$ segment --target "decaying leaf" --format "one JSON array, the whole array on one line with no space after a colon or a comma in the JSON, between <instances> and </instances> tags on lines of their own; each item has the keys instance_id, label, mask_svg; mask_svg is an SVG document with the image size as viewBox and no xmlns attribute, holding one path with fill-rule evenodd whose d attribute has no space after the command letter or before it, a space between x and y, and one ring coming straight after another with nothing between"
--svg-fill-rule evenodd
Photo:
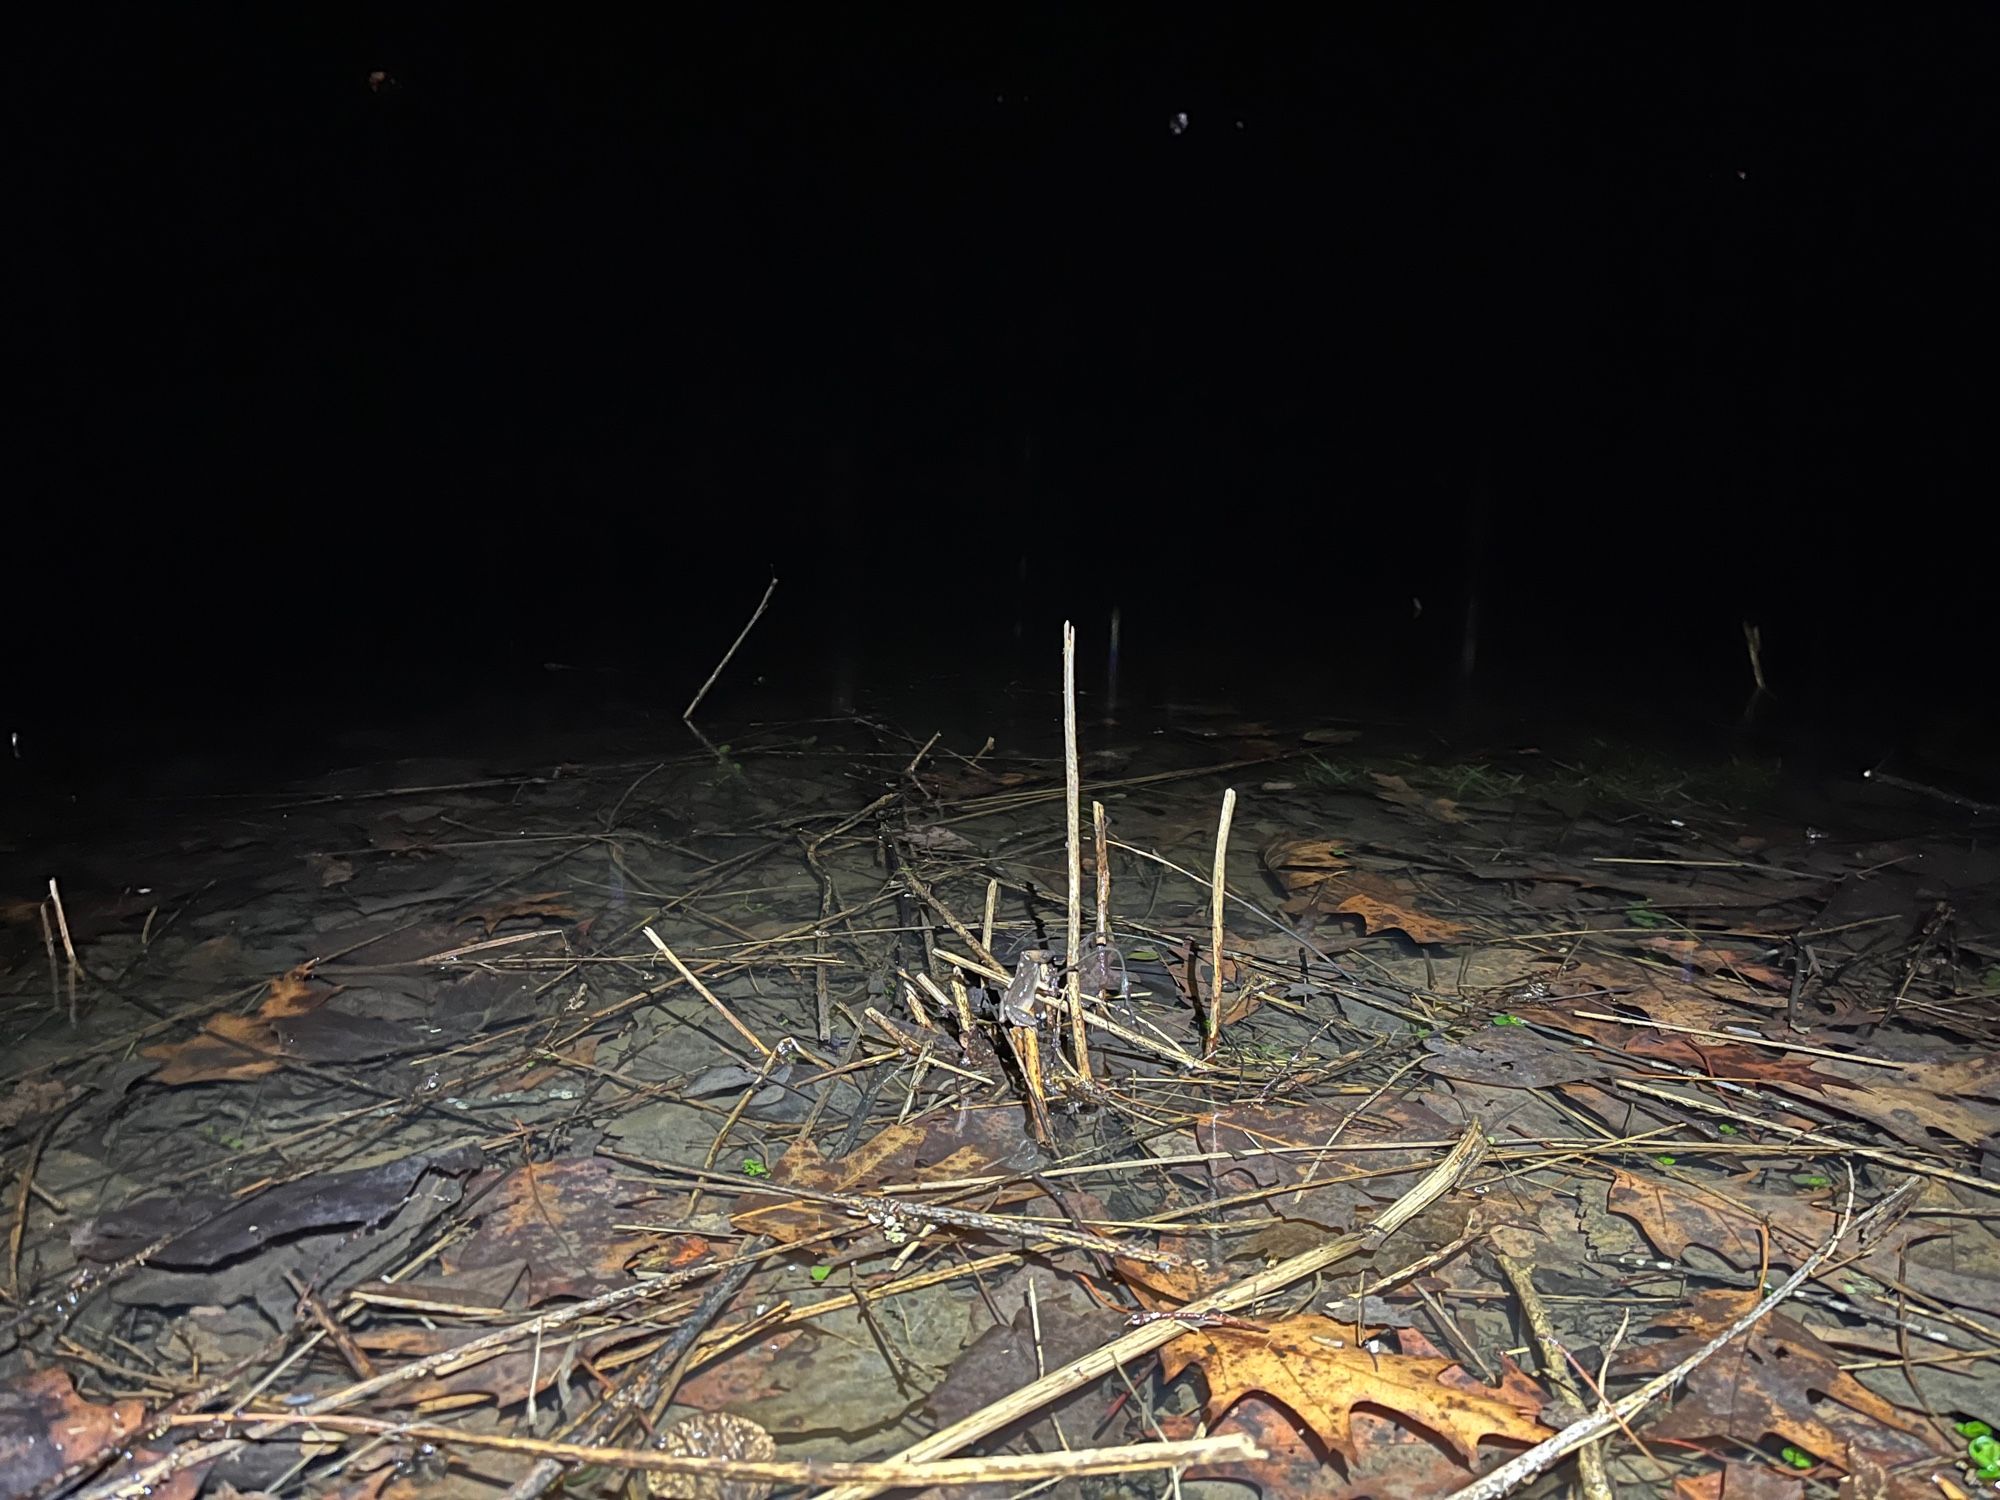
<instances>
[{"instance_id":1,"label":"decaying leaf","mask_svg":"<svg viewBox=\"0 0 2000 1500\"><path fill-rule=\"evenodd\" d=\"M1739 1268L1756 1268L1770 1255L1765 1226L1750 1212L1731 1203L1715 1191L1701 1192L1651 1176L1640 1176L1614 1167L1607 1205L1610 1211L1634 1221L1659 1252L1679 1260L1693 1244L1704 1246ZM1830 1225L1832 1216L1817 1216ZM1790 1258L1781 1247L1780 1260Z\"/></svg>"},{"instance_id":2,"label":"decaying leaf","mask_svg":"<svg viewBox=\"0 0 2000 1500\"><path fill-rule=\"evenodd\" d=\"M1262 1393L1291 1410L1325 1443L1351 1461L1357 1456L1349 1424L1354 1407L1364 1405L1389 1411L1447 1442L1469 1466L1481 1440L1495 1437L1531 1445L1551 1434L1534 1414L1539 1408L1539 1392L1529 1407L1519 1403L1520 1389L1503 1392L1469 1381L1449 1358L1378 1353L1353 1345L1349 1327L1318 1315L1300 1315L1273 1325L1268 1333L1225 1327L1195 1329L1162 1348L1163 1370L1170 1380L1192 1365L1201 1368L1210 1390L1207 1412L1213 1421L1249 1393Z\"/></svg>"},{"instance_id":3,"label":"decaying leaf","mask_svg":"<svg viewBox=\"0 0 2000 1500\"><path fill-rule=\"evenodd\" d=\"M1775 990L1789 990L1789 977L1766 961L1709 940L1662 933L1656 933L1641 939L1638 945L1705 974L1723 973Z\"/></svg>"},{"instance_id":4,"label":"decaying leaf","mask_svg":"<svg viewBox=\"0 0 2000 1500\"><path fill-rule=\"evenodd\" d=\"M52 1366L13 1382L6 1403L8 1418L0 1426L0 1483L8 1494L29 1495L73 1465L85 1465L101 1453L128 1440L147 1420L144 1402L124 1399L105 1406L87 1401L75 1391L68 1371Z\"/></svg>"},{"instance_id":5,"label":"decaying leaf","mask_svg":"<svg viewBox=\"0 0 2000 1500\"><path fill-rule=\"evenodd\" d=\"M527 1164L508 1173L482 1201L482 1216L476 1234L453 1248L448 1263L456 1270L525 1261L532 1269L534 1303L555 1296L587 1295L627 1281L629 1263L642 1253L658 1250L664 1236L613 1228L644 1216L632 1207L658 1196L656 1190L601 1158L576 1157Z\"/></svg>"},{"instance_id":6,"label":"decaying leaf","mask_svg":"<svg viewBox=\"0 0 2000 1500\"><path fill-rule=\"evenodd\" d=\"M1463 824L1468 821L1452 799L1441 797L1427 797L1410 787L1404 778L1392 774L1371 772L1370 776L1380 789L1378 794L1385 802L1420 813L1437 821L1449 824Z\"/></svg>"},{"instance_id":7,"label":"decaying leaf","mask_svg":"<svg viewBox=\"0 0 2000 1500\"><path fill-rule=\"evenodd\" d=\"M1342 844L1336 840L1304 837L1281 837L1266 845L1261 854L1262 862L1288 893L1311 889L1331 875L1343 873L1351 867Z\"/></svg>"},{"instance_id":8,"label":"decaying leaf","mask_svg":"<svg viewBox=\"0 0 2000 1500\"><path fill-rule=\"evenodd\" d=\"M1558 1084L1610 1077L1617 1069L1601 1054L1564 1044L1523 1028L1510 1026L1473 1031L1455 1040L1436 1035L1425 1042L1429 1054L1422 1066L1441 1077L1515 1088L1545 1088Z\"/></svg>"},{"instance_id":9,"label":"decaying leaf","mask_svg":"<svg viewBox=\"0 0 2000 1500\"><path fill-rule=\"evenodd\" d=\"M1350 876L1340 888L1342 892L1334 907L1335 911L1360 917L1366 930L1372 933L1392 929L1401 931L1414 942L1425 945L1458 942L1467 935L1467 929L1447 920L1429 916L1409 905L1407 897L1383 884L1368 882L1365 889L1358 877Z\"/></svg>"},{"instance_id":10,"label":"decaying leaf","mask_svg":"<svg viewBox=\"0 0 2000 1500\"><path fill-rule=\"evenodd\" d=\"M544 892L515 898L467 913L462 920L479 922L489 938L505 923L517 921L532 922L551 920L560 924L574 923L582 919L582 912L571 903L564 892Z\"/></svg>"},{"instance_id":11,"label":"decaying leaf","mask_svg":"<svg viewBox=\"0 0 2000 1500\"><path fill-rule=\"evenodd\" d=\"M855 1215L839 1207L805 1200L782 1201L785 1185L852 1195L871 1194L884 1187L992 1174L1008 1153L1019 1148L1023 1133L1017 1116L980 1110L953 1118L891 1124L838 1161L828 1161L809 1139L793 1143L770 1175L780 1201L745 1196L749 1206L732 1215L732 1225L746 1234L766 1234L788 1243L840 1226L863 1227ZM1001 1191L994 1204L1018 1202L1039 1196L1040 1189L1027 1182Z\"/></svg>"},{"instance_id":12,"label":"decaying leaf","mask_svg":"<svg viewBox=\"0 0 2000 1500\"><path fill-rule=\"evenodd\" d=\"M306 966L300 966L272 980L256 1012L247 1016L228 1013L211 1017L197 1034L185 1041L145 1048L142 1055L163 1060L152 1081L169 1086L198 1082L249 1079L276 1071L295 1055L281 1024L285 1019L305 1015L334 996L336 988L314 983Z\"/></svg>"},{"instance_id":13,"label":"decaying leaf","mask_svg":"<svg viewBox=\"0 0 2000 1500\"><path fill-rule=\"evenodd\" d=\"M1360 916L1367 930L1400 929L1418 943L1452 942L1467 935L1460 926L1415 910L1413 891L1382 876L1352 869L1340 844L1327 839L1281 838L1266 846L1261 859L1288 894L1279 909L1292 917L1307 917L1330 911Z\"/></svg>"}]
</instances>

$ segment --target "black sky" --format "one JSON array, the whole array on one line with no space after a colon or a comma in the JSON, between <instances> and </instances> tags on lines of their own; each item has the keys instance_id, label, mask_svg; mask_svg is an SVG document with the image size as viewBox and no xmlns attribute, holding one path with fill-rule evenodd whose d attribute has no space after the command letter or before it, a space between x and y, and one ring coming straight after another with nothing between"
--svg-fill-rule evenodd
<instances>
[{"instance_id":1,"label":"black sky","mask_svg":"<svg viewBox=\"0 0 2000 1500\"><path fill-rule=\"evenodd\" d=\"M533 670L545 659L710 659L775 568L788 581L765 661L909 614L974 668L997 630L1121 605L1159 641L1201 638L1336 684L1345 663L1448 676L1469 588L1483 598L1482 662L1495 673L1740 677L1742 617L1762 620L1774 669L1836 709L1970 689L1991 642L1995 11L1985 6L1725 12L1584 6L655 9L613 16L441 7L66 12L26 42L18 131L17 474L8 616L19 695L56 698L41 651L145 704L354 693L369 679Z\"/></svg>"}]
</instances>

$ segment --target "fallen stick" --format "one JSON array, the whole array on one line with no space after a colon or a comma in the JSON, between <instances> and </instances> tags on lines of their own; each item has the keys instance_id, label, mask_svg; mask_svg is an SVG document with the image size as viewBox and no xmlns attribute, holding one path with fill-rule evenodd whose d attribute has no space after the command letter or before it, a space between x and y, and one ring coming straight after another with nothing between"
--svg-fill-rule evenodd
<instances>
[{"instance_id":1,"label":"fallen stick","mask_svg":"<svg viewBox=\"0 0 2000 1500\"><path fill-rule=\"evenodd\" d=\"M602 1464L636 1472L690 1475L721 1484L809 1484L849 1477L866 1478L893 1487L956 1486L1132 1472L1205 1463L1253 1461L1267 1456L1247 1434L1234 1433L1177 1441L1039 1454L1010 1455L921 1465L901 1461L855 1462L821 1459L757 1461L675 1455L650 1447L627 1447L547 1440L469 1431L442 1424L353 1416L318 1416L286 1411L248 1411L175 1417L172 1425L205 1427L229 1423L254 1423L269 1430L298 1426L459 1448L540 1456L561 1465Z\"/></svg>"},{"instance_id":2,"label":"fallen stick","mask_svg":"<svg viewBox=\"0 0 2000 1500\"><path fill-rule=\"evenodd\" d=\"M778 583L777 577L773 576L759 604L751 617L716 667L693 698L683 714L684 720L689 720L707 693L724 670L767 607Z\"/></svg>"}]
</instances>

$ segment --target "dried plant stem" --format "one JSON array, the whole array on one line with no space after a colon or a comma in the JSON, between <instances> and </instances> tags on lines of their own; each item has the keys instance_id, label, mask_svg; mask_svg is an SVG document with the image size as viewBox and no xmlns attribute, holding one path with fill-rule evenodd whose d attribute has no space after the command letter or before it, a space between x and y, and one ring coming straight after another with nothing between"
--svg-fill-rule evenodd
<instances>
[{"instance_id":1,"label":"dried plant stem","mask_svg":"<svg viewBox=\"0 0 2000 1500\"><path fill-rule=\"evenodd\" d=\"M740 1091L735 1103L721 1126L714 1135L702 1162L703 1171L711 1170L721 1154L730 1135L750 1102L765 1085L773 1068L778 1060L775 1053L766 1053L752 1082ZM688 1204L684 1212L686 1218L692 1220L700 1208L702 1189L698 1182L690 1194Z\"/></svg>"},{"instance_id":2,"label":"dried plant stem","mask_svg":"<svg viewBox=\"0 0 2000 1500\"><path fill-rule=\"evenodd\" d=\"M1746 619L1742 625L1752 673L1755 693L1770 696L1770 691L1765 673L1761 651L1762 639L1760 626Z\"/></svg>"},{"instance_id":3,"label":"dried plant stem","mask_svg":"<svg viewBox=\"0 0 2000 1500\"><path fill-rule=\"evenodd\" d=\"M55 948L55 938L49 914L50 903L44 901L37 904L37 910L47 961L52 1006L59 1006L61 999L61 986Z\"/></svg>"},{"instance_id":4,"label":"dried plant stem","mask_svg":"<svg viewBox=\"0 0 2000 1500\"><path fill-rule=\"evenodd\" d=\"M1531 1269L1505 1253L1495 1253L1499 1268L1513 1289L1539 1349L1544 1374L1550 1385L1578 1410L1588 1410L1588 1405L1572 1374L1560 1335L1548 1310L1533 1282ZM1585 1500L1614 1500L1602 1448L1593 1442L1584 1445L1578 1455L1579 1487Z\"/></svg>"},{"instance_id":5,"label":"dried plant stem","mask_svg":"<svg viewBox=\"0 0 2000 1500\"><path fill-rule=\"evenodd\" d=\"M703 999L721 1015L723 1019L763 1057L771 1057L772 1049L767 1046L717 998L665 943L649 924L642 930L659 952L669 960L687 983L691 985Z\"/></svg>"},{"instance_id":6,"label":"dried plant stem","mask_svg":"<svg viewBox=\"0 0 2000 1500\"><path fill-rule=\"evenodd\" d=\"M1067 868L1068 887L1064 993L1070 1025L1074 1065L1083 1084L1090 1084L1091 1074L1086 1025L1080 1001L1080 973L1082 926L1082 889L1080 823L1081 796L1075 690L1075 632L1073 624L1065 622L1063 636L1064 743Z\"/></svg>"},{"instance_id":7,"label":"dried plant stem","mask_svg":"<svg viewBox=\"0 0 2000 1500\"><path fill-rule=\"evenodd\" d=\"M1053 1140L1053 1132L1041 1076L1041 1062L1038 1032L1034 1026L1017 1026L1009 1024L1003 1030L1022 1076L1028 1099L1031 1129L1037 1141L1045 1145Z\"/></svg>"},{"instance_id":8,"label":"dried plant stem","mask_svg":"<svg viewBox=\"0 0 2000 1500\"><path fill-rule=\"evenodd\" d=\"M1012 978L1004 969L986 964L969 956L960 954L941 947L935 950L935 956L947 963L962 974L973 976L1004 987Z\"/></svg>"},{"instance_id":9,"label":"dried plant stem","mask_svg":"<svg viewBox=\"0 0 2000 1500\"><path fill-rule=\"evenodd\" d=\"M804 857L818 885L820 894L819 919L813 933L815 958L821 961L814 965L815 1005L815 1037L824 1046L831 1041L831 1000L827 961L831 956L829 929L838 903L837 894L830 874L818 858L817 844L801 835L800 840Z\"/></svg>"},{"instance_id":10,"label":"dried plant stem","mask_svg":"<svg viewBox=\"0 0 2000 1500\"><path fill-rule=\"evenodd\" d=\"M1469 1129L1439 1166L1384 1211L1369 1230L1352 1232L1184 1306L1185 1313L1229 1312L1246 1307L1361 1250L1374 1248L1404 1223L1449 1191L1484 1155L1487 1144L1478 1126ZM1139 1327L904 1449L897 1462L928 1462L953 1453L1173 1340L1185 1331L1185 1324L1167 1317ZM866 1500L886 1487L878 1484L848 1484L823 1492L817 1500Z\"/></svg>"},{"instance_id":11,"label":"dried plant stem","mask_svg":"<svg viewBox=\"0 0 2000 1500\"><path fill-rule=\"evenodd\" d=\"M629 1304L655 1300L683 1285L727 1270L738 1257L669 1271L654 1279L624 1286L430 1354L335 1391L293 1411L236 1417L256 1424L242 1437L225 1437L181 1447L141 1467L115 1473L79 1493L74 1500L118 1500L157 1485L175 1473L204 1464L267 1437L284 1426L333 1414L382 1390L396 1388L437 1372L442 1367L464 1368L495 1356L510 1345L540 1338L543 1334ZM184 1426L225 1420L212 1413L190 1417ZM770 1252L760 1252L744 1259L765 1259Z\"/></svg>"},{"instance_id":12,"label":"dried plant stem","mask_svg":"<svg viewBox=\"0 0 2000 1500\"><path fill-rule=\"evenodd\" d=\"M1229 836L1236 802L1236 790L1228 787L1224 793L1214 854L1210 897L1211 919L1211 976L1207 1007L1204 1014L1203 1055L1212 1056L1219 1041L1222 1022L1224 917L1226 902L1226 861Z\"/></svg>"},{"instance_id":13,"label":"dried plant stem","mask_svg":"<svg viewBox=\"0 0 2000 1500\"><path fill-rule=\"evenodd\" d=\"M1099 942L1107 945L1110 941L1110 922L1109 915L1111 884L1107 814L1102 802L1092 801L1092 812L1096 869L1096 932Z\"/></svg>"},{"instance_id":14,"label":"dried plant stem","mask_svg":"<svg viewBox=\"0 0 2000 1500\"><path fill-rule=\"evenodd\" d=\"M916 897L926 906L962 941L969 945L980 962L1003 974L1004 968L991 952L989 948L991 908L989 901L987 929L988 940L975 936L946 904L906 864L896 870L897 876Z\"/></svg>"},{"instance_id":15,"label":"dried plant stem","mask_svg":"<svg viewBox=\"0 0 2000 1500\"><path fill-rule=\"evenodd\" d=\"M759 604L728 650L686 708L683 715L684 720L690 719L695 711L733 657L768 606L779 580L773 575Z\"/></svg>"},{"instance_id":16,"label":"dried plant stem","mask_svg":"<svg viewBox=\"0 0 2000 1500\"><path fill-rule=\"evenodd\" d=\"M819 1459L757 1461L672 1455L655 1448L582 1444L477 1432L446 1425L352 1416L321 1417L316 1422L329 1430L544 1457L560 1465L603 1464L636 1471L683 1474L714 1484L806 1485L855 1479L883 1487L967 1486L1252 1461L1268 1456L1245 1434L1231 1434L1179 1441L1042 1454L1002 1454L923 1465L904 1461L852 1462ZM192 1427L230 1421L252 1423L275 1431L288 1426L310 1425L315 1419L296 1412L260 1411L176 1417L172 1425Z\"/></svg>"},{"instance_id":17,"label":"dried plant stem","mask_svg":"<svg viewBox=\"0 0 2000 1500\"><path fill-rule=\"evenodd\" d=\"M1858 1052L1785 1042L1742 1034L1583 1010L1569 1013L1579 1019L1612 1022L1621 1025L1683 1035L1725 1040L1733 1044L1824 1057L1860 1066L1899 1070L1914 1070L1918 1065L1910 1062L1872 1057Z\"/></svg>"},{"instance_id":18,"label":"dried plant stem","mask_svg":"<svg viewBox=\"0 0 2000 1500\"><path fill-rule=\"evenodd\" d=\"M63 948L71 968L81 967L67 921L57 880L51 876L49 883L50 900L53 905Z\"/></svg>"}]
</instances>

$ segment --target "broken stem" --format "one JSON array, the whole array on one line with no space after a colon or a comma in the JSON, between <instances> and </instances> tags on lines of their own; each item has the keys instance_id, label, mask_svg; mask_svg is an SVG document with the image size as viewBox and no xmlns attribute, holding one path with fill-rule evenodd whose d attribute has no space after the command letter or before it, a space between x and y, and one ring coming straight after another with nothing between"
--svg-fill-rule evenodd
<instances>
[{"instance_id":1,"label":"broken stem","mask_svg":"<svg viewBox=\"0 0 2000 1500\"><path fill-rule=\"evenodd\" d=\"M1074 1066L1086 1088L1092 1080L1086 1025L1080 1001L1080 976L1082 917L1082 888L1080 828L1080 789L1075 682L1075 632L1073 624L1065 622L1063 638L1064 748L1066 799L1066 832L1068 888L1064 995L1070 1024Z\"/></svg>"},{"instance_id":2,"label":"broken stem","mask_svg":"<svg viewBox=\"0 0 2000 1500\"><path fill-rule=\"evenodd\" d=\"M767 607L778 583L778 578L773 575L758 606L733 643L686 708L683 719L688 721L742 644Z\"/></svg>"},{"instance_id":3,"label":"broken stem","mask_svg":"<svg viewBox=\"0 0 2000 1500\"><path fill-rule=\"evenodd\" d=\"M1230 1312L1248 1306L1359 1251L1379 1245L1399 1227L1452 1189L1483 1157L1488 1146L1480 1127L1471 1126L1441 1163L1379 1216L1368 1230L1348 1233L1176 1310L1188 1314ZM1114 1340L906 1448L896 1459L902 1462L928 1461L949 1455L1179 1337L1187 1326L1175 1317L1137 1326ZM821 1493L817 1500L864 1500L883 1491L886 1485L845 1484Z\"/></svg>"},{"instance_id":4,"label":"broken stem","mask_svg":"<svg viewBox=\"0 0 2000 1500\"><path fill-rule=\"evenodd\" d=\"M1212 1056L1219 1041L1222 1022L1224 915L1226 899L1226 861L1228 842L1236 801L1236 789L1228 788L1224 793L1213 860L1211 890L1211 975L1207 1007L1204 1015L1203 1056Z\"/></svg>"}]
</instances>

